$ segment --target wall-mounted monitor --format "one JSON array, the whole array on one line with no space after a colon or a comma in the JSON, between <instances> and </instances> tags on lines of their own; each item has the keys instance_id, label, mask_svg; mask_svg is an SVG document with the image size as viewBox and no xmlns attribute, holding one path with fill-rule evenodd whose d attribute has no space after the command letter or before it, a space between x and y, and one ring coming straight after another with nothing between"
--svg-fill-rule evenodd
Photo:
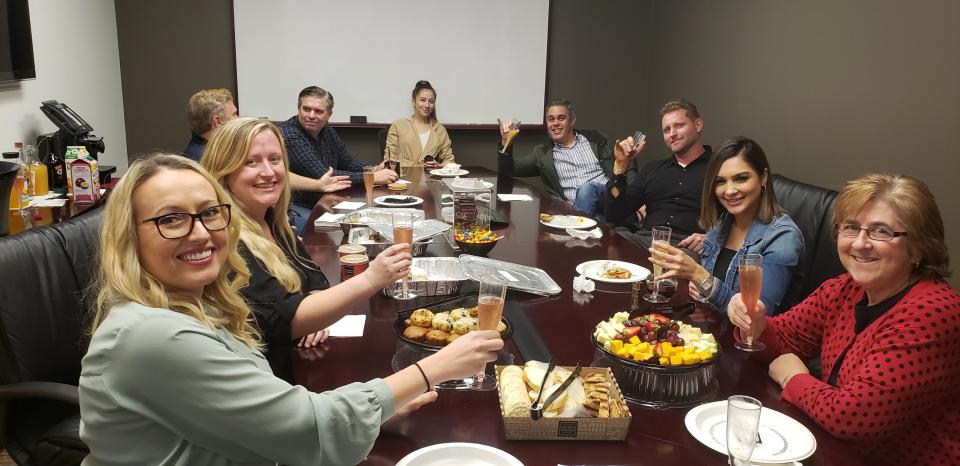
<instances>
[{"instance_id":1,"label":"wall-mounted monitor","mask_svg":"<svg viewBox=\"0 0 960 466\"><path fill-rule=\"evenodd\" d=\"M28 0L0 0L0 81L7 81L36 78L32 37L28 4Z\"/></svg>"}]
</instances>

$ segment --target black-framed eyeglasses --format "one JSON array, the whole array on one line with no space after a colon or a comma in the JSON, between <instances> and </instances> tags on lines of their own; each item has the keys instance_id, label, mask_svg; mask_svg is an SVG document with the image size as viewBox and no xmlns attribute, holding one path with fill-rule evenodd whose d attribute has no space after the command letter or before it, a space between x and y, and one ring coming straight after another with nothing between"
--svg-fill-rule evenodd
<instances>
[{"instance_id":1,"label":"black-framed eyeglasses","mask_svg":"<svg viewBox=\"0 0 960 466\"><path fill-rule=\"evenodd\" d=\"M160 235L167 239L177 239L190 235L198 219L209 232L225 229L229 225L231 217L230 204L221 204L206 208L197 213L175 212L144 220L142 223L154 223Z\"/></svg>"},{"instance_id":2,"label":"black-framed eyeglasses","mask_svg":"<svg viewBox=\"0 0 960 466\"><path fill-rule=\"evenodd\" d=\"M879 241L890 241L898 237L906 236L908 232L896 231L886 226L880 225L873 225L866 227L861 227L861 225L855 222L844 222L838 225L838 233L843 236L850 237L857 237L862 230L866 230L868 238Z\"/></svg>"}]
</instances>

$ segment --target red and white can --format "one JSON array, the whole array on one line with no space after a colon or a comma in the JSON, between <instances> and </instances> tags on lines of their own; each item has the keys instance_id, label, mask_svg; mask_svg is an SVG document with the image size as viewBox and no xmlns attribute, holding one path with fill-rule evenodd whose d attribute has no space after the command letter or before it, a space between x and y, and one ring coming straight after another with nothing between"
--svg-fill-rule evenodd
<instances>
[{"instance_id":1,"label":"red and white can","mask_svg":"<svg viewBox=\"0 0 960 466\"><path fill-rule=\"evenodd\" d=\"M369 257L363 254L348 254L340 257L341 283L361 273L367 269L369 264Z\"/></svg>"}]
</instances>

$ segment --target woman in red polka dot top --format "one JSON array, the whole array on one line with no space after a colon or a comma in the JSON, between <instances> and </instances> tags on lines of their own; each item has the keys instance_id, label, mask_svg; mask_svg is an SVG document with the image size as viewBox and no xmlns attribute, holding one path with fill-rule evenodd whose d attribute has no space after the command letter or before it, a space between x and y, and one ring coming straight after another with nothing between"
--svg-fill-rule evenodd
<instances>
[{"instance_id":1,"label":"woman in red polka dot top","mask_svg":"<svg viewBox=\"0 0 960 466\"><path fill-rule=\"evenodd\" d=\"M837 199L834 216L839 257L847 273L825 282L809 297L782 315L766 318L761 301L749 316L738 293L727 308L738 339L740 330L749 330L768 346L763 355L770 359L769 376L783 387L782 398L800 408L834 436L855 442L857 454L870 464L960 465L960 295L943 280L950 273L942 219L932 194L922 181L902 175L870 174L847 183ZM803 361L820 355L824 374L819 379L811 376Z\"/></svg>"}]
</instances>

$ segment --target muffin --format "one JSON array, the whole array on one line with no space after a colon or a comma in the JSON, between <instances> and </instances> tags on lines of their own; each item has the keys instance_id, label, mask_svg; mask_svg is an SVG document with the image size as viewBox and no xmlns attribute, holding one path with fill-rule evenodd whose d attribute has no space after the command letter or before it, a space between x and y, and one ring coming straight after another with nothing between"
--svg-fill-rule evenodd
<instances>
[{"instance_id":1,"label":"muffin","mask_svg":"<svg viewBox=\"0 0 960 466\"><path fill-rule=\"evenodd\" d=\"M447 340L447 344L451 343L462 335L455 333L450 333L448 338Z\"/></svg>"},{"instance_id":2,"label":"muffin","mask_svg":"<svg viewBox=\"0 0 960 466\"><path fill-rule=\"evenodd\" d=\"M452 328L452 321L449 313L442 312L435 314L432 320L432 328L446 332L450 332Z\"/></svg>"},{"instance_id":3,"label":"muffin","mask_svg":"<svg viewBox=\"0 0 960 466\"><path fill-rule=\"evenodd\" d=\"M436 330L431 330L426 333L425 338L426 343L433 345L442 346L446 345L450 334L444 331L434 329Z\"/></svg>"},{"instance_id":4,"label":"muffin","mask_svg":"<svg viewBox=\"0 0 960 466\"><path fill-rule=\"evenodd\" d=\"M450 317L452 321L457 321L464 317L470 317L470 313L468 309L464 308L457 308L450 312Z\"/></svg>"},{"instance_id":5,"label":"muffin","mask_svg":"<svg viewBox=\"0 0 960 466\"><path fill-rule=\"evenodd\" d=\"M416 341L424 341L425 336L428 332L428 329L421 327L412 325L406 328L403 333L403 336L409 340Z\"/></svg>"},{"instance_id":6,"label":"muffin","mask_svg":"<svg viewBox=\"0 0 960 466\"><path fill-rule=\"evenodd\" d=\"M498 324L497 326L497 330L500 334L502 336L507 332L507 328L506 323L501 320Z\"/></svg>"},{"instance_id":7,"label":"muffin","mask_svg":"<svg viewBox=\"0 0 960 466\"><path fill-rule=\"evenodd\" d=\"M475 306L475 307L468 308L468 309L470 316L476 318L478 315L478 307Z\"/></svg>"},{"instance_id":8,"label":"muffin","mask_svg":"<svg viewBox=\"0 0 960 466\"><path fill-rule=\"evenodd\" d=\"M411 322L415 325L419 327L427 328L427 329L431 328L434 315L432 312L426 309L419 309L414 311L410 317Z\"/></svg>"},{"instance_id":9,"label":"muffin","mask_svg":"<svg viewBox=\"0 0 960 466\"><path fill-rule=\"evenodd\" d=\"M469 317L463 317L453 323L453 332L462 335L467 333L477 328L477 322L475 318Z\"/></svg>"}]
</instances>

